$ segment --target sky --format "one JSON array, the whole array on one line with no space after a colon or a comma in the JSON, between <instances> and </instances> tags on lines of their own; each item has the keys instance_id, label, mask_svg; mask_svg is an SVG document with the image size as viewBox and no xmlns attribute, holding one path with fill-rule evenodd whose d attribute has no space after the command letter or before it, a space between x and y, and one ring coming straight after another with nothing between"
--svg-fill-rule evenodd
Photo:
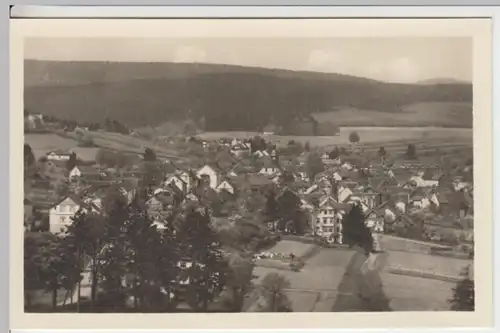
<instances>
[{"instance_id":1,"label":"sky","mask_svg":"<svg viewBox=\"0 0 500 333\"><path fill-rule=\"evenodd\" d=\"M346 74L391 82L409 83L432 79L441 78L472 82L472 39L464 37L389 37L385 38L331 38L327 39L295 38L212 38L194 39L150 38L31 38L25 40L25 59L71 61L156 62L205 63L230 64L235 65Z\"/></svg>"}]
</instances>

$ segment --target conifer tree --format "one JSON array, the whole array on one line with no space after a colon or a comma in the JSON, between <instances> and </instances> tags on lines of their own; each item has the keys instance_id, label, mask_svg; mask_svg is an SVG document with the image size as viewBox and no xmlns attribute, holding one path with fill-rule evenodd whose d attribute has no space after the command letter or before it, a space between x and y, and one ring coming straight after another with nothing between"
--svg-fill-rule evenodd
<instances>
[{"instance_id":1,"label":"conifer tree","mask_svg":"<svg viewBox=\"0 0 500 333\"><path fill-rule=\"evenodd\" d=\"M365 222L365 218L362 210L359 204L355 204L352 208L349 213L345 215L342 221L342 225L343 239L345 243L351 246L355 245L363 248L367 252L373 251L373 238L371 234L371 230L366 226Z\"/></svg>"}]
</instances>

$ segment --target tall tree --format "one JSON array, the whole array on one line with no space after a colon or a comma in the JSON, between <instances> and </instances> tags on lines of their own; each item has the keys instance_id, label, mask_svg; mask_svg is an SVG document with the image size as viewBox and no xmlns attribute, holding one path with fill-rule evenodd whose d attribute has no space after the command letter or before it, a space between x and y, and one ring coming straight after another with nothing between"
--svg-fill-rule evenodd
<instances>
[{"instance_id":1,"label":"tall tree","mask_svg":"<svg viewBox=\"0 0 500 333\"><path fill-rule=\"evenodd\" d=\"M143 157L144 161L149 162L155 162L157 159L156 153L150 148L146 148Z\"/></svg>"},{"instance_id":2,"label":"tall tree","mask_svg":"<svg viewBox=\"0 0 500 333\"><path fill-rule=\"evenodd\" d=\"M274 191L275 190L270 190L266 195L265 214L268 220L272 221L278 218L278 204L276 199L276 195Z\"/></svg>"},{"instance_id":3,"label":"tall tree","mask_svg":"<svg viewBox=\"0 0 500 333\"><path fill-rule=\"evenodd\" d=\"M263 279L260 285L260 295L264 298L265 304L264 309L263 307L263 312L291 312L291 304L286 294L285 293L285 289L290 288L291 284L285 277L276 273L268 273Z\"/></svg>"},{"instance_id":4,"label":"tall tree","mask_svg":"<svg viewBox=\"0 0 500 333\"><path fill-rule=\"evenodd\" d=\"M34 164L36 160L34 154L30 145L25 143L24 146L24 165L25 167L29 167L33 165Z\"/></svg>"},{"instance_id":5,"label":"tall tree","mask_svg":"<svg viewBox=\"0 0 500 333\"><path fill-rule=\"evenodd\" d=\"M304 146L304 150L307 152L310 152L311 149L309 141L307 141Z\"/></svg>"},{"instance_id":6,"label":"tall tree","mask_svg":"<svg viewBox=\"0 0 500 333\"><path fill-rule=\"evenodd\" d=\"M185 216L185 220L178 233L181 252L192 265L185 271L190 282L188 288L188 295L191 295L191 305L200 310L207 311L208 304L221 289L225 282L225 272L227 272L227 262L223 256L221 249L221 245L217 236L211 225L208 209L203 209L191 207Z\"/></svg>"},{"instance_id":7,"label":"tall tree","mask_svg":"<svg viewBox=\"0 0 500 333\"><path fill-rule=\"evenodd\" d=\"M417 158L417 154L415 145L413 144L409 144L407 148L406 155L407 158L412 160Z\"/></svg>"},{"instance_id":8,"label":"tall tree","mask_svg":"<svg viewBox=\"0 0 500 333\"><path fill-rule=\"evenodd\" d=\"M470 267L468 266L462 271L462 280L457 283L453 290L453 297L449 301L452 311L474 311L475 307L475 297L474 282L470 276Z\"/></svg>"},{"instance_id":9,"label":"tall tree","mask_svg":"<svg viewBox=\"0 0 500 333\"><path fill-rule=\"evenodd\" d=\"M239 254L234 254L230 257L229 264L229 270L227 280L227 287L230 289L232 298L230 303L231 305L231 309L235 312L241 312L246 294L248 293L252 285L254 263L249 258L244 258Z\"/></svg>"},{"instance_id":10,"label":"tall tree","mask_svg":"<svg viewBox=\"0 0 500 333\"><path fill-rule=\"evenodd\" d=\"M100 268L101 260L100 255L105 244L106 231L105 220L103 217L94 212L79 210L72 219L72 222L67 231L68 235L67 237L73 239L74 245L79 256L79 260L84 261L83 258L87 256L90 260L91 294L91 306L93 306L96 300L97 292L100 276Z\"/></svg>"},{"instance_id":11,"label":"tall tree","mask_svg":"<svg viewBox=\"0 0 500 333\"><path fill-rule=\"evenodd\" d=\"M356 245L364 249L367 253L373 251L373 238L370 229L366 226L365 222L365 218L362 210L359 204L355 204L351 209L348 214L345 215L342 221L343 243L353 246Z\"/></svg>"},{"instance_id":12,"label":"tall tree","mask_svg":"<svg viewBox=\"0 0 500 333\"><path fill-rule=\"evenodd\" d=\"M306 167L308 176L311 182L312 181L313 181L316 175L324 171L324 166L320 155L316 153L310 153L308 156L306 163Z\"/></svg>"},{"instance_id":13,"label":"tall tree","mask_svg":"<svg viewBox=\"0 0 500 333\"><path fill-rule=\"evenodd\" d=\"M69 159L66 163L66 167L69 171L73 169L78 163L78 159L76 153L72 152Z\"/></svg>"},{"instance_id":14,"label":"tall tree","mask_svg":"<svg viewBox=\"0 0 500 333\"><path fill-rule=\"evenodd\" d=\"M349 141L352 143L358 143L360 141L360 137L358 133L356 132L351 132L349 136Z\"/></svg>"}]
</instances>

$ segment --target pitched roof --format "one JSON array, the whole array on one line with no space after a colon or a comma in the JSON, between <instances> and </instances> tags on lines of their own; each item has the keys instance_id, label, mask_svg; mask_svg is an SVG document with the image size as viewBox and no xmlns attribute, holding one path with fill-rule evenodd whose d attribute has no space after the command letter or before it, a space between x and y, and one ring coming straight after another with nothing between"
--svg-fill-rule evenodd
<instances>
[{"instance_id":1,"label":"pitched roof","mask_svg":"<svg viewBox=\"0 0 500 333\"><path fill-rule=\"evenodd\" d=\"M102 172L101 171L92 166L78 165L74 167L79 169L82 174L87 175L98 175Z\"/></svg>"},{"instance_id":2,"label":"pitched roof","mask_svg":"<svg viewBox=\"0 0 500 333\"><path fill-rule=\"evenodd\" d=\"M47 153L46 155L54 154L59 155L69 155L73 154L71 152L67 150L57 149L58 150L54 150Z\"/></svg>"}]
</instances>

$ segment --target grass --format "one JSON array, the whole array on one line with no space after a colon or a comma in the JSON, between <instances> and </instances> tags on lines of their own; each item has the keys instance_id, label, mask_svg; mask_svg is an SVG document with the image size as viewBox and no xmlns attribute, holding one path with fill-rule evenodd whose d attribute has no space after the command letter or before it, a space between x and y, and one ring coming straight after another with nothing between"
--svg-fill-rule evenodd
<instances>
[{"instance_id":1,"label":"grass","mask_svg":"<svg viewBox=\"0 0 500 333\"><path fill-rule=\"evenodd\" d=\"M446 311L450 309L447 300L451 298L452 294L453 283L436 280L392 274L382 273L381 275L384 291L390 300L390 304L393 311Z\"/></svg>"},{"instance_id":2,"label":"grass","mask_svg":"<svg viewBox=\"0 0 500 333\"><path fill-rule=\"evenodd\" d=\"M437 124L444 127L450 127L471 128L472 122L472 104L459 102L423 102L421 103L409 104L402 107L400 112L385 112L374 110L366 110L355 108L348 108L338 107L335 111L313 114L314 118L319 122L323 122L330 121L339 126L434 126Z\"/></svg>"},{"instance_id":3,"label":"grass","mask_svg":"<svg viewBox=\"0 0 500 333\"><path fill-rule=\"evenodd\" d=\"M52 150L56 150L59 149L64 150L68 150L76 148L78 143L76 140L62 137L52 133L44 134L25 134L25 143L28 143L32 148L34 154L37 159L44 155Z\"/></svg>"},{"instance_id":4,"label":"grass","mask_svg":"<svg viewBox=\"0 0 500 333\"><path fill-rule=\"evenodd\" d=\"M291 302L294 312L330 312L336 299L336 290L344 275L345 269L349 263L354 252L350 250L334 249L322 249L319 253L307 260L306 264L300 272L293 272L289 270L280 270L272 268L262 267L255 267L254 272L256 279L254 283L258 284L263 277L270 273L275 272L284 276L290 281L291 286L290 290L287 290L287 295ZM283 244L290 245L290 243L284 243Z\"/></svg>"},{"instance_id":5,"label":"grass","mask_svg":"<svg viewBox=\"0 0 500 333\"><path fill-rule=\"evenodd\" d=\"M274 246L265 252L280 253L286 255L293 253L296 257L301 257L313 248L316 245L310 244L305 244L300 242L288 240L281 240Z\"/></svg>"},{"instance_id":6,"label":"grass","mask_svg":"<svg viewBox=\"0 0 500 333\"><path fill-rule=\"evenodd\" d=\"M388 265L397 266L402 266L408 268L414 269L434 272L445 275L455 276L459 276L463 268L474 262L471 260L453 258L415 253L393 251L389 251L389 260Z\"/></svg>"},{"instance_id":7,"label":"grass","mask_svg":"<svg viewBox=\"0 0 500 333\"><path fill-rule=\"evenodd\" d=\"M405 149L410 142L418 145L425 144L432 148L437 148L446 145L459 148L465 145L472 146L472 129L462 128L443 128L421 127L341 127L339 135L335 136L288 136L264 135L265 138L274 142L279 146L286 146L291 139L302 143L309 142L312 146L321 147L325 147L337 145L345 145L349 144L349 134L353 131L357 131L361 139L359 146L363 148L373 147L378 149L380 145L388 145L389 147ZM225 137L236 138L248 138L260 134L256 132L206 132L199 135L202 139L211 140Z\"/></svg>"}]
</instances>

